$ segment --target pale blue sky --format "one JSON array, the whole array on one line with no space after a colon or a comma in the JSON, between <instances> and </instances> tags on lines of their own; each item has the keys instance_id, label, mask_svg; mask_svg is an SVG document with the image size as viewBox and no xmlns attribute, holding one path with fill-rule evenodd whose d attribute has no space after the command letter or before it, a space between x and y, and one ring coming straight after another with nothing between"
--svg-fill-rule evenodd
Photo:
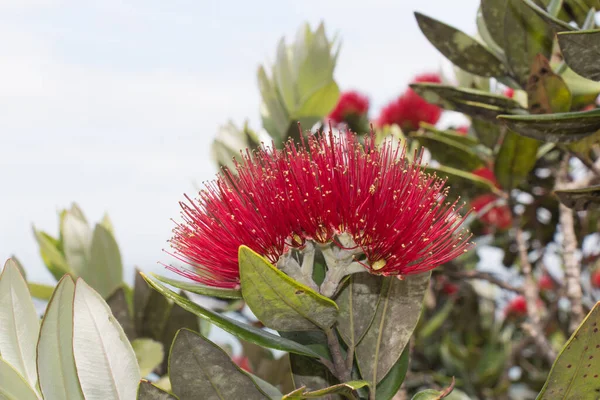
<instances>
[{"instance_id":1,"label":"pale blue sky","mask_svg":"<svg viewBox=\"0 0 600 400\"><path fill-rule=\"evenodd\" d=\"M127 269L135 265L147 270L161 269L157 261L170 261L162 251L173 224L169 218L177 218L183 192L194 194L194 182L211 179L216 171L209 158L209 146L218 127L230 118L239 125L248 117L253 127L259 127L258 106L260 101L254 74L259 64L273 58L276 43L283 34L290 38L304 20L314 25L324 19L329 34L339 31L343 44L335 76L342 89L356 88L369 94L375 111L400 92L415 73L436 70L443 59L420 33L412 13L415 9L473 33L478 0L310 1L120 1L0 0L0 244L0 260L16 254L37 281L51 280L42 265L31 231L31 223L53 234L57 234L57 210L77 201L92 221L97 221L106 210L112 218Z\"/></svg>"}]
</instances>

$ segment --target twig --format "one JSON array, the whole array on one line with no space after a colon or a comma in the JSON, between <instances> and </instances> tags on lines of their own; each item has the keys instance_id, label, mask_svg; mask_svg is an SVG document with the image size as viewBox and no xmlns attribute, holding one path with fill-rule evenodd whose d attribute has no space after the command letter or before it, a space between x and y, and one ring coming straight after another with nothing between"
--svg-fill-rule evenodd
<instances>
[{"instance_id":1,"label":"twig","mask_svg":"<svg viewBox=\"0 0 600 400\"><path fill-rule=\"evenodd\" d=\"M524 293L527 305L527 312L530 322L529 324L523 324L523 328L531 337L541 352L551 364L555 361L556 355L542 331L541 324L541 320L538 308L539 294L532 272L532 267L529 261L525 239L521 227L517 225L516 234L516 238L521 266L525 278L524 285Z\"/></svg>"},{"instance_id":2,"label":"twig","mask_svg":"<svg viewBox=\"0 0 600 400\"><path fill-rule=\"evenodd\" d=\"M579 263L576 256L577 246L577 241L574 226L574 215L571 209L560 203L559 206L559 221L563 236L563 256L565 271L566 295L571 304L571 310L569 322L569 333L574 332L583 319L584 315L582 300L582 293L580 271ZM561 186L568 182L568 174L569 156L566 154L561 163L556 179L556 186Z\"/></svg>"},{"instance_id":3,"label":"twig","mask_svg":"<svg viewBox=\"0 0 600 400\"><path fill-rule=\"evenodd\" d=\"M327 339L328 346L332 356L333 362L334 371L336 376L340 382L346 382L350 380L350 370L346 367L346 363L342 355L342 352L340 344L336 334L331 328L325 331Z\"/></svg>"},{"instance_id":4,"label":"twig","mask_svg":"<svg viewBox=\"0 0 600 400\"><path fill-rule=\"evenodd\" d=\"M479 279L487 281L500 287L500 288L515 292L520 294L524 294L524 290L522 288L516 287L495 277L493 274L485 272L474 270L468 271L448 271L447 275L459 278L474 279Z\"/></svg>"}]
</instances>

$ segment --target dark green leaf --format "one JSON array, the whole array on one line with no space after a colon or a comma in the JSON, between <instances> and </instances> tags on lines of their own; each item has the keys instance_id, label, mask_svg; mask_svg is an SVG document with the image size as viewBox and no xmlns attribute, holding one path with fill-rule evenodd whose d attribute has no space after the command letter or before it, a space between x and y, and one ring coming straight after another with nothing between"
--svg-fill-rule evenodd
<instances>
[{"instance_id":1,"label":"dark green leaf","mask_svg":"<svg viewBox=\"0 0 600 400\"><path fill-rule=\"evenodd\" d=\"M139 335L137 336L151 338L160 341L162 338L162 334L167 320L173 306L164 295L156 291L152 291L145 306L143 315L139 329Z\"/></svg>"},{"instance_id":2,"label":"dark green leaf","mask_svg":"<svg viewBox=\"0 0 600 400\"><path fill-rule=\"evenodd\" d=\"M240 322L209 310L181 296L142 273L141 275L151 287L167 298L173 301L184 309L204 319L208 320L218 327L241 339L270 348L313 357L319 358L320 355L307 347L252 326Z\"/></svg>"},{"instance_id":3,"label":"dark green leaf","mask_svg":"<svg viewBox=\"0 0 600 400\"><path fill-rule=\"evenodd\" d=\"M545 384L536 400L581 399L597 399L600 387L600 352L600 302L598 302L586 317L563 348L556 360L552 368Z\"/></svg>"},{"instance_id":4,"label":"dark green leaf","mask_svg":"<svg viewBox=\"0 0 600 400\"><path fill-rule=\"evenodd\" d=\"M231 289L212 287L195 282L189 281L183 281L169 278L155 274L152 274L152 276L162 282L183 290L202 295L220 298L235 299L242 299L241 290L237 289Z\"/></svg>"},{"instance_id":5,"label":"dark green leaf","mask_svg":"<svg viewBox=\"0 0 600 400\"><path fill-rule=\"evenodd\" d=\"M583 77L596 81L600 81L600 30L593 30L573 32L565 32L558 35L558 41L565 61L572 70Z\"/></svg>"},{"instance_id":6,"label":"dark green leaf","mask_svg":"<svg viewBox=\"0 0 600 400\"><path fill-rule=\"evenodd\" d=\"M133 340L136 336L135 328L132 317L129 312L129 308L124 288L122 287L116 290L106 301L111 310L113 315L123 329L129 340Z\"/></svg>"},{"instance_id":7,"label":"dark green leaf","mask_svg":"<svg viewBox=\"0 0 600 400\"><path fill-rule=\"evenodd\" d=\"M493 192L498 194L502 193L495 187L494 182L489 180L465 171L449 167L441 166L436 167L427 167L423 169L429 173L434 173L442 179L447 179L447 184L457 191L462 192L463 189L473 192Z\"/></svg>"},{"instance_id":8,"label":"dark green leaf","mask_svg":"<svg viewBox=\"0 0 600 400\"><path fill-rule=\"evenodd\" d=\"M472 148L456 142L440 135L434 135L426 133L412 136L417 139L421 145L427 148L431 153L433 159L444 165L465 170L472 171L485 165L485 163Z\"/></svg>"},{"instance_id":9,"label":"dark green leaf","mask_svg":"<svg viewBox=\"0 0 600 400\"><path fill-rule=\"evenodd\" d=\"M401 356L389 372L377 385L376 396L375 400L391 400L400 388L404 380L409 367L409 356L410 350L408 345L404 350Z\"/></svg>"},{"instance_id":10,"label":"dark green leaf","mask_svg":"<svg viewBox=\"0 0 600 400\"><path fill-rule=\"evenodd\" d=\"M600 128L600 109L596 109L589 111L549 114L543 115L503 115L499 117L509 128L519 134L527 137L550 142L559 143L570 143L578 141L597 132Z\"/></svg>"},{"instance_id":11,"label":"dark green leaf","mask_svg":"<svg viewBox=\"0 0 600 400\"><path fill-rule=\"evenodd\" d=\"M506 75L506 68L500 59L493 53L474 39L463 32L434 19L419 13L415 13L418 25L423 33L432 44L446 57L456 65L464 70L479 76L492 77L498 77Z\"/></svg>"},{"instance_id":12,"label":"dark green leaf","mask_svg":"<svg viewBox=\"0 0 600 400\"><path fill-rule=\"evenodd\" d=\"M173 392L182 400L193 400L197 399L210 400L229 400L234 399L263 400L269 398L257 386L250 376L243 372L229 357L223 350L200 335L186 329L182 329L177 334L172 346L169 358L169 374Z\"/></svg>"},{"instance_id":13,"label":"dark green leaf","mask_svg":"<svg viewBox=\"0 0 600 400\"><path fill-rule=\"evenodd\" d=\"M504 47L508 63L510 66L512 73L520 84L524 86L529 76L534 59L539 53L548 58L551 54L553 42L553 32L544 20L521 0L508 0L507 5L504 22Z\"/></svg>"},{"instance_id":14,"label":"dark green leaf","mask_svg":"<svg viewBox=\"0 0 600 400\"><path fill-rule=\"evenodd\" d=\"M467 88L462 88L446 85L431 83L416 83L409 86L428 102L436 104L451 109L456 101L462 102L481 103L507 110L516 109L522 109L521 105L516 101L510 98L500 95L494 94L484 91Z\"/></svg>"},{"instance_id":15,"label":"dark green leaf","mask_svg":"<svg viewBox=\"0 0 600 400\"><path fill-rule=\"evenodd\" d=\"M501 135L500 134L500 127L497 122L479 118L472 118L472 127L475 132L475 134L481 143L485 146L491 149L495 148Z\"/></svg>"},{"instance_id":16,"label":"dark green leaf","mask_svg":"<svg viewBox=\"0 0 600 400\"><path fill-rule=\"evenodd\" d=\"M374 392L376 386L389 372L397 362L409 340L420 316L423 297L429 283L430 273L406 276L403 281L393 277L384 278L386 282L381 293L381 297L374 320L363 339L356 348L356 355L361 376L370 383Z\"/></svg>"},{"instance_id":17,"label":"dark green leaf","mask_svg":"<svg viewBox=\"0 0 600 400\"><path fill-rule=\"evenodd\" d=\"M355 347L360 342L367 330L371 325L379 302L383 281L381 277L365 272L351 275L347 283L340 293L336 300L340 310L337 328L340 335L346 344L350 347Z\"/></svg>"},{"instance_id":18,"label":"dark green leaf","mask_svg":"<svg viewBox=\"0 0 600 400\"><path fill-rule=\"evenodd\" d=\"M306 286L297 282L269 263L266 259L247 247L240 246L238 254L241 286L244 299L249 307L260 321L268 327L281 331L299 331L304 330L327 329L335 323L338 313L338 306L331 300L323 296Z\"/></svg>"},{"instance_id":19,"label":"dark green leaf","mask_svg":"<svg viewBox=\"0 0 600 400\"><path fill-rule=\"evenodd\" d=\"M504 17L506 9L506 0L481 0L481 12L487 28L494 42L501 47L504 45Z\"/></svg>"},{"instance_id":20,"label":"dark green leaf","mask_svg":"<svg viewBox=\"0 0 600 400\"><path fill-rule=\"evenodd\" d=\"M600 203L600 185L580 189L562 190L556 190L555 193L561 202L568 207L577 210L575 211L585 210L593 207L597 207Z\"/></svg>"},{"instance_id":21,"label":"dark green leaf","mask_svg":"<svg viewBox=\"0 0 600 400\"><path fill-rule=\"evenodd\" d=\"M509 130L506 134L503 142L495 162L494 172L501 187L506 190L510 190L518 186L529 174L535 165L537 152L540 145L540 141L526 137L520 136Z\"/></svg>"},{"instance_id":22,"label":"dark green leaf","mask_svg":"<svg viewBox=\"0 0 600 400\"><path fill-rule=\"evenodd\" d=\"M138 389L137 400L178 400L178 398L168 393L157 387L148 381L144 380L141 380Z\"/></svg>"},{"instance_id":23,"label":"dark green leaf","mask_svg":"<svg viewBox=\"0 0 600 400\"><path fill-rule=\"evenodd\" d=\"M561 20L553 16L545 10L537 5L531 0L523 0L524 4L537 14L540 18L548 24L548 25L555 33L569 31L576 31L576 28Z\"/></svg>"},{"instance_id":24,"label":"dark green leaf","mask_svg":"<svg viewBox=\"0 0 600 400\"><path fill-rule=\"evenodd\" d=\"M137 335L142 335L143 319L147 303L153 292L146 282L141 274L140 270L136 268L135 271L134 285L133 300L133 315L134 325Z\"/></svg>"}]
</instances>

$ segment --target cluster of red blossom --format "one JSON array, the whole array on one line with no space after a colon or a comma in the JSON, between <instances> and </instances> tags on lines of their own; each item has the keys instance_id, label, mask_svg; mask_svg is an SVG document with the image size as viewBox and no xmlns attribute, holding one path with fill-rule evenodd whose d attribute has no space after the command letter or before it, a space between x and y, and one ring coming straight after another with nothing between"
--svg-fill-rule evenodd
<instances>
[{"instance_id":1,"label":"cluster of red blossom","mask_svg":"<svg viewBox=\"0 0 600 400\"><path fill-rule=\"evenodd\" d=\"M383 108L379 116L374 122L375 126L397 125L405 132L413 131L419 128L420 123L436 124L439 120L443 110L436 105L427 102L408 86L406 91ZM327 119L335 124L345 123L352 129L357 120L364 120L368 119L369 100L366 96L355 91L349 91L342 94L338 103ZM505 205L496 205L492 207L487 206L499 200L495 194L487 193L472 199L471 206L478 212L485 208L488 210L478 218L486 225L486 229L509 229L512 225L512 217L511 210ZM480 168L471 172L494 183L496 187L500 188L493 171L489 168ZM415 77L411 83L442 83L438 74L423 74ZM461 126L455 131L467 135L469 126ZM513 98L514 94L513 89L507 89L503 95Z\"/></svg>"},{"instance_id":2,"label":"cluster of red blossom","mask_svg":"<svg viewBox=\"0 0 600 400\"><path fill-rule=\"evenodd\" d=\"M366 136L364 145L351 133L335 135L331 132L309 137L299 145L289 141L282 150L262 147L252 154L248 152L235 174L225 171L202 191L199 198L181 204L183 222L176 225L171 243L177 257L190 265L191 269L177 272L204 284L222 287L235 287L239 286L238 248L244 244L274 263L289 247L302 247L307 239L322 243L330 242L339 233L349 233L365 255L365 265L372 273L384 275L407 275L427 271L462 254L469 245L468 237L458 231L463 220L454 204L445 202L446 190L444 181L421 170L421 156L411 163L402 150L389 143L375 147L373 136Z\"/></svg>"}]
</instances>

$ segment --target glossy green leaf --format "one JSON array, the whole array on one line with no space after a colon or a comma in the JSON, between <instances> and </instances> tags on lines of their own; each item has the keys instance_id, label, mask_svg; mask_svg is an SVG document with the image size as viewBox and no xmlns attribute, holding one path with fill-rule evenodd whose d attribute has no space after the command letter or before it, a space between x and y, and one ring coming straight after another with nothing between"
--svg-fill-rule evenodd
<instances>
[{"instance_id":1,"label":"glossy green leaf","mask_svg":"<svg viewBox=\"0 0 600 400\"><path fill-rule=\"evenodd\" d=\"M585 138L597 132L600 128L600 110L592 110L588 111L537 115L503 115L499 117L510 129L523 136L540 140L557 143L571 143Z\"/></svg>"},{"instance_id":2,"label":"glossy green leaf","mask_svg":"<svg viewBox=\"0 0 600 400\"><path fill-rule=\"evenodd\" d=\"M576 31L577 29L566 22L559 19L552 15L547 11L539 6L531 0L523 0L523 3L527 6L545 22L550 28L555 33L569 31Z\"/></svg>"},{"instance_id":3,"label":"glossy green leaf","mask_svg":"<svg viewBox=\"0 0 600 400\"><path fill-rule=\"evenodd\" d=\"M583 399L597 399L600 385L600 301L594 307L574 333L566 344L557 358L544 385L536 400Z\"/></svg>"},{"instance_id":4,"label":"glossy green leaf","mask_svg":"<svg viewBox=\"0 0 600 400\"><path fill-rule=\"evenodd\" d=\"M123 283L123 268L119 248L111 232L102 225L97 224L93 233L90 250L90 258L84 269L78 274L92 287L106 299Z\"/></svg>"},{"instance_id":5,"label":"glossy green leaf","mask_svg":"<svg viewBox=\"0 0 600 400\"><path fill-rule=\"evenodd\" d=\"M572 208L577 211L586 210L600 205L600 185L594 186L579 189L563 190L556 190L555 193L560 201L569 208Z\"/></svg>"},{"instance_id":6,"label":"glossy green leaf","mask_svg":"<svg viewBox=\"0 0 600 400\"><path fill-rule=\"evenodd\" d=\"M361 388L368 386L368 382L364 381L349 381L344 383L343 383L332 386L314 391L308 391L305 389L301 393L297 390L287 395L283 396L282 400L297 400L317 398L321 398L325 396L333 394L344 395L350 395L354 391Z\"/></svg>"},{"instance_id":7,"label":"glossy green leaf","mask_svg":"<svg viewBox=\"0 0 600 400\"><path fill-rule=\"evenodd\" d=\"M481 10L482 16L488 31L491 37L497 45L501 47L504 46L504 18L506 10L506 0L481 0Z\"/></svg>"},{"instance_id":8,"label":"glossy green leaf","mask_svg":"<svg viewBox=\"0 0 600 400\"><path fill-rule=\"evenodd\" d=\"M564 60L571 69L578 74L588 79L596 81L600 81L600 30L594 30L573 32L565 32L558 35L558 40Z\"/></svg>"},{"instance_id":9,"label":"glossy green leaf","mask_svg":"<svg viewBox=\"0 0 600 400\"><path fill-rule=\"evenodd\" d=\"M0 359L0 399L5 400L40 400L34 389L26 381L8 362L1 358Z\"/></svg>"},{"instance_id":10,"label":"glossy green leaf","mask_svg":"<svg viewBox=\"0 0 600 400\"><path fill-rule=\"evenodd\" d=\"M263 257L245 246L240 246L238 257L240 268L240 280L244 299L249 307L260 321L268 327L281 331L299 331L304 330L327 329L335 323L338 313L338 307L333 301L323 296L306 286L297 282L273 266Z\"/></svg>"},{"instance_id":11,"label":"glossy green leaf","mask_svg":"<svg viewBox=\"0 0 600 400\"><path fill-rule=\"evenodd\" d=\"M199 335L186 329L181 329L176 336L171 349L169 359L169 373L173 392L182 400L193 400L197 399L210 400L225 400L236 399L261 400L268 399L265 393L260 390L250 376L243 372L229 357L221 348Z\"/></svg>"},{"instance_id":12,"label":"glossy green leaf","mask_svg":"<svg viewBox=\"0 0 600 400\"><path fill-rule=\"evenodd\" d=\"M512 189L518 186L529 174L535 165L537 152L540 145L539 141L531 138L520 136L509 130L506 134L499 152L495 160L494 172L501 187L506 190Z\"/></svg>"},{"instance_id":13,"label":"glossy green leaf","mask_svg":"<svg viewBox=\"0 0 600 400\"><path fill-rule=\"evenodd\" d=\"M27 285L13 261L9 259L5 264L0 279L0 356L7 362L12 365L17 372L22 375L31 387L36 387L37 383L36 349L40 326L39 318L29 293Z\"/></svg>"},{"instance_id":14,"label":"glossy green leaf","mask_svg":"<svg viewBox=\"0 0 600 400\"><path fill-rule=\"evenodd\" d=\"M488 48L500 58L504 56L504 51L497 43L493 38L488 28L486 23L480 6L478 10L476 19L477 31L481 39ZM462 86L460 80L458 80L458 86Z\"/></svg>"},{"instance_id":15,"label":"glossy green leaf","mask_svg":"<svg viewBox=\"0 0 600 400\"><path fill-rule=\"evenodd\" d=\"M493 182L474 174L454 168L444 166L432 167L424 167L425 172L434 173L439 177L443 179L447 179L447 184L451 186L458 191L462 191L462 189L479 192L494 192L500 194L499 190L495 186Z\"/></svg>"},{"instance_id":16,"label":"glossy green leaf","mask_svg":"<svg viewBox=\"0 0 600 400\"><path fill-rule=\"evenodd\" d=\"M397 393L405 379L409 366L409 360L410 348L407 346L404 350L401 356L385 377L377 384L376 395L375 400L391 400Z\"/></svg>"},{"instance_id":17,"label":"glossy green leaf","mask_svg":"<svg viewBox=\"0 0 600 400\"><path fill-rule=\"evenodd\" d=\"M60 280L64 274L70 273L71 270L60 248L60 246L57 240L44 232L36 230L34 226L33 230L34 236L38 244L41 257L46 266L55 279Z\"/></svg>"},{"instance_id":18,"label":"glossy green leaf","mask_svg":"<svg viewBox=\"0 0 600 400\"><path fill-rule=\"evenodd\" d=\"M75 285L70 275L65 275L58 284L46 310L41 326L37 350L37 367L40 387L45 400L84 400L77 374L72 346L73 332L73 304Z\"/></svg>"},{"instance_id":19,"label":"glossy green leaf","mask_svg":"<svg viewBox=\"0 0 600 400\"><path fill-rule=\"evenodd\" d=\"M148 338L139 338L132 341L131 345L135 353L141 376L144 377L148 375L156 369L162 362L165 355L162 343L156 341Z\"/></svg>"},{"instance_id":20,"label":"glossy green leaf","mask_svg":"<svg viewBox=\"0 0 600 400\"><path fill-rule=\"evenodd\" d=\"M134 352L123 330L114 317L104 299L80 278L76 282L73 310L73 352L78 375L83 393L86 400L131 399L136 397L138 384L141 377Z\"/></svg>"},{"instance_id":21,"label":"glossy green leaf","mask_svg":"<svg viewBox=\"0 0 600 400\"><path fill-rule=\"evenodd\" d=\"M189 281L183 281L169 278L155 274L150 274L155 278L162 282L183 290L202 295L220 298L233 299L241 299L242 297L241 290L237 289L231 289L212 287L195 282Z\"/></svg>"},{"instance_id":22,"label":"glossy green leaf","mask_svg":"<svg viewBox=\"0 0 600 400\"><path fill-rule=\"evenodd\" d=\"M166 392L146 380L141 380L138 389L137 400L178 400L177 397Z\"/></svg>"},{"instance_id":23,"label":"glossy green leaf","mask_svg":"<svg viewBox=\"0 0 600 400\"><path fill-rule=\"evenodd\" d=\"M29 291L32 297L42 300L49 300L54 292L54 288L53 286L35 283L28 283Z\"/></svg>"},{"instance_id":24,"label":"glossy green leaf","mask_svg":"<svg viewBox=\"0 0 600 400\"><path fill-rule=\"evenodd\" d=\"M530 74L532 65L535 58L538 54L542 54L545 58L550 58L553 42L553 31L545 21L521 0L508 0L504 21L504 38L503 47L505 50L506 57L512 73L518 82L524 87Z\"/></svg>"},{"instance_id":25,"label":"glossy green leaf","mask_svg":"<svg viewBox=\"0 0 600 400\"><path fill-rule=\"evenodd\" d=\"M270 348L318 358L321 356L309 348L292 341L240 322L207 309L179 295L158 282L150 278L142 273L141 275L152 288L184 309L198 316L211 322L218 327L241 339Z\"/></svg>"},{"instance_id":26,"label":"glossy green leaf","mask_svg":"<svg viewBox=\"0 0 600 400\"><path fill-rule=\"evenodd\" d=\"M381 277L365 272L351 275L347 283L339 294L336 300L340 310L338 320L337 329L345 343L350 347L355 347L361 340L373 321L380 297L383 281Z\"/></svg>"},{"instance_id":27,"label":"glossy green leaf","mask_svg":"<svg viewBox=\"0 0 600 400\"><path fill-rule=\"evenodd\" d=\"M362 377L370 383L373 391L376 391L376 386L388 373L399 359L410 338L419 318L424 294L429 284L430 273L406 276L403 281L393 277L385 278L385 283L374 320L361 342L357 345L356 352L359 369Z\"/></svg>"},{"instance_id":28,"label":"glossy green leaf","mask_svg":"<svg viewBox=\"0 0 600 400\"><path fill-rule=\"evenodd\" d=\"M573 109L580 109L591 104L593 104L600 93L600 82L593 81L580 76L571 69L567 67L561 76L569 88L572 96L572 105Z\"/></svg>"},{"instance_id":29,"label":"glossy green leaf","mask_svg":"<svg viewBox=\"0 0 600 400\"><path fill-rule=\"evenodd\" d=\"M507 72L505 67L501 60L493 53L477 41L463 32L441 22L417 12L415 15L420 29L430 42L446 57L456 65L464 70L479 76L492 77L497 77L504 76Z\"/></svg>"},{"instance_id":30,"label":"glossy green leaf","mask_svg":"<svg viewBox=\"0 0 600 400\"><path fill-rule=\"evenodd\" d=\"M462 393L457 396L452 396L455 382L453 377L452 382L449 387L441 391L429 389L419 392L412 397L412 400L439 400L443 399L450 400L468 400L468 397L463 397Z\"/></svg>"}]
</instances>

